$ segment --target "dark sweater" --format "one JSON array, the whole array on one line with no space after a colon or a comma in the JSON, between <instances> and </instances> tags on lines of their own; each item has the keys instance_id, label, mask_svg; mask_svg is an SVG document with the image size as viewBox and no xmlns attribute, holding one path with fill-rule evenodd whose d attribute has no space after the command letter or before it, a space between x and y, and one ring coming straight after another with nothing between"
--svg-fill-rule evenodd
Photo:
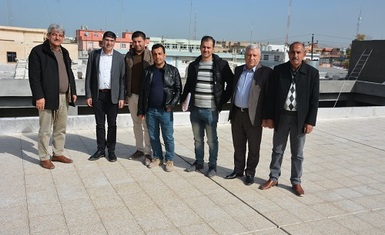
<instances>
[{"instance_id":1,"label":"dark sweater","mask_svg":"<svg viewBox=\"0 0 385 235\"><path fill-rule=\"evenodd\" d=\"M153 73L153 76L150 88L149 103L149 107L151 108L155 108L160 109L164 108L163 102L164 100L164 88L163 90L164 85L163 82L164 70L160 69L155 69Z\"/></svg>"}]
</instances>

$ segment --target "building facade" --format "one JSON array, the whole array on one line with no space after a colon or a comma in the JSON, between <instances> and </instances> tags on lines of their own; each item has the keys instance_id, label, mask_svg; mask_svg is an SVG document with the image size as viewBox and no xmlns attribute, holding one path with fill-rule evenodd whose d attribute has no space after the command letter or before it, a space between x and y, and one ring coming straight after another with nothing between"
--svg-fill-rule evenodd
<instances>
[{"instance_id":1,"label":"building facade","mask_svg":"<svg viewBox=\"0 0 385 235\"><path fill-rule=\"evenodd\" d=\"M14 64L18 61L26 61L32 48L39 44L43 43L46 38L47 29L29 28L18 27L0 26L0 64ZM78 58L77 53L77 45L66 40L63 45L70 53L71 57L75 62Z\"/></svg>"}]
</instances>

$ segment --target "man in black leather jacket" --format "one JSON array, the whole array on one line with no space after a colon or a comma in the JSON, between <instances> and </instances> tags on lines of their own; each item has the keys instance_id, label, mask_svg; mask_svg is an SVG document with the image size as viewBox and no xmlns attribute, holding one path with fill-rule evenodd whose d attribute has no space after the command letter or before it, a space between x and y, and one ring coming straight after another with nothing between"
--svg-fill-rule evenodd
<instances>
[{"instance_id":1,"label":"man in black leather jacket","mask_svg":"<svg viewBox=\"0 0 385 235\"><path fill-rule=\"evenodd\" d=\"M181 100L185 103L189 103L190 115L190 119L193 131L195 148L195 161L191 167L186 168L187 172L203 169L204 163L204 132L206 132L207 140L209 147L209 167L206 176L211 177L216 176L216 170L218 150L217 121L218 123L219 113L222 109L223 104L227 103L232 94L233 80L233 73L227 61L214 54L215 41L210 35L202 37L200 46L201 54L195 61L191 62L188 68L188 74ZM192 96L189 100L185 98Z\"/></svg>"},{"instance_id":2,"label":"man in black leather jacket","mask_svg":"<svg viewBox=\"0 0 385 235\"><path fill-rule=\"evenodd\" d=\"M173 110L175 106L179 101L182 89L181 80L178 69L174 66L170 65L165 62L166 55L164 46L160 44L155 44L152 48L152 55L154 60L154 64L145 69L138 104L138 111L137 115L142 118L145 116L153 152L153 157L151 162L147 167L152 168L163 164L163 159L162 149L160 141L160 130L161 128L166 151L165 158L165 168L168 173L174 170L173 164L174 152L173 121Z\"/></svg>"}]
</instances>

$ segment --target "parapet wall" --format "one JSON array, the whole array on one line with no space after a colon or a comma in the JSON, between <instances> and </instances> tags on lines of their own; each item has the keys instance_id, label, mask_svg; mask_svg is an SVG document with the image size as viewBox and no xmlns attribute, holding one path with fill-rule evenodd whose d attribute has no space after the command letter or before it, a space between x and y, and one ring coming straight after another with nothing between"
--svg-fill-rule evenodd
<instances>
[{"instance_id":1,"label":"parapet wall","mask_svg":"<svg viewBox=\"0 0 385 235\"><path fill-rule=\"evenodd\" d=\"M354 107L332 108L320 108L318 114L318 120L332 119L351 118L362 117L383 116L385 119L385 107L381 106L371 106L369 107ZM18 117L14 118L0 118L0 134L30 133L37 133L39 128L38 123L38 117ZM76 116L69 116L67 130L93 130L95 127L94 115L78 115ZM174 125L177 126L190 125L189 112L174 112ZM119 114L117 121L118 128L132 128L132 122L130 114ZM228 117L229 111L222 111L220 114L219 124L223 124L228 123Z\"/></svg>"}]
</instances>

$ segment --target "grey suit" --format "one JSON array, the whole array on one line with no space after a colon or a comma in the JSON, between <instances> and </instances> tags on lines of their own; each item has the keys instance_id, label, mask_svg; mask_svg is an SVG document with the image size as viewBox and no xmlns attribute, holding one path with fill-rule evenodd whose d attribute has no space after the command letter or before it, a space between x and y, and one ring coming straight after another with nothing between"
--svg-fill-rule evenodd
<instances>
[{"instance_id":1,"label":"grey suit","mask_svg":"<svg viewBox=\"0 0 385 235\"><path fill-rule=\"evenodd\" d=\"M87 99L92 97L92 106L95 114L97 145L99 151L104 151L107 146L109 152L114 152L116 143L116 121L118 110L118 104L119 100L124 100L124 86L125 64L123 55L113 49L110 79L110 89L99 90L99 63L102 49L98 49L91 52L88 59L86 74L85 91ZM106 114L107 115L108 131L106 140L105 133L105 126Z\"/></svg>"},{"instance_id":2,"label":"grey suit","mask_svg":"<svg viewBox=\"0 0 385 235\"><path fill-rule=\"evenodd\" d=\"M117 104L119 100L124 100L125 77L124 79L125 69L124 56L120 53L114 49L113 54L111 72L111 100L113 104ZM99 64L101 52L102 49L98 49L91 52L88 59L86 74L86 79L85 88L86 98L92 98L94 103L98 99L99 93L98 75L99 71Z\"/></svg>"},{"instance_id":3,"label":"grey suit","mask_svg":"<svg viewBox=\"0 0 385 235\"><path fill-rule=\"evenodd\" d=\"M250 90L247 109L242 109L234 104L237 87L238 82L244 69L245 65L236 67L235 71L233 87L233 95L231 101L232 106L230 111L229 118L231 122L234 152L234 172L243 176L244 169L246 174L254 177L259 160L259 155L262 132L262 119L265 119L267 114L265 102L267 93L268 81L272 74L272 69L258 64L256 68ZM248 149L247 166L245 157L246 153L246 142L248 145Z\"/></svg>"}]
</instances>

